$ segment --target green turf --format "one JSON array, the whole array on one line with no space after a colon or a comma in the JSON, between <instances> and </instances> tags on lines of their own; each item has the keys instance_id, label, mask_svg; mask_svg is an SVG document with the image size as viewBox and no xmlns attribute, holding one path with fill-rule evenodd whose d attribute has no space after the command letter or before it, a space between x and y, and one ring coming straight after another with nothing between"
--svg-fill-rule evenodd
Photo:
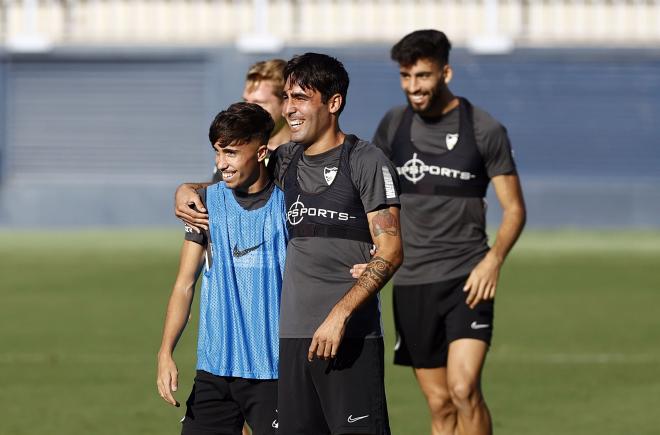
<instances>
[{"instance_id":1,"label":"green turf","mask_svg":"<svg viewBox=\"0 0 660 435\"><path fill-rule=\"evenodd\" d=\"M170 230L151 232L118 230L57 233L0 232L0 434L154 434L179 433L178 421L184 411L167 406L155 392L155 363L165 305L176 270L180 233ZM484 388L498 434L658 434L660 399L660 233L648 232L530 232L525 235L505 266L498 294L495 337L484 374ZM395 434L428 434L427 410L409 370L388 364L386 374L392 429ZM194 371L195 325L192 321L175 355L182 375L178 400L185 401ZM384 291L387 361L391 361L392 325L389 288Z\"/></svg>"}]
</instances>

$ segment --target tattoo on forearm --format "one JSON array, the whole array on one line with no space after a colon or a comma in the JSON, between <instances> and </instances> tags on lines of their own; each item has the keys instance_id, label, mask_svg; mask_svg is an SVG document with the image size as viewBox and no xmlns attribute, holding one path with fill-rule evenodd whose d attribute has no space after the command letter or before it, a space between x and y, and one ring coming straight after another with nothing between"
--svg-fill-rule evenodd
<instances>
[{"instance_id":1,"label":"tattoo on forearm","mask_svg":"<svg viewBox=\"0 0 660 435\"><path fill-rule=\"evenodd\" d=\"M372 220L373 232L374 238L384 233L393 236L399 236L399 223L397 218L386 208L378 211Z\"/></svg>"},{"instance_id":2,"label":"tattoo on forearm","mask_svg":"<svg viewBox=\"0 0 660 435\"><path fill-rule=\"evenodd\" d=\"M374 293L381 289L387 282L394 272L395 269L392 263L379 256L374 256L367 265L366 269L358 279L356 285L366 290L370 293Z\"/></svg>"}]
</instances>

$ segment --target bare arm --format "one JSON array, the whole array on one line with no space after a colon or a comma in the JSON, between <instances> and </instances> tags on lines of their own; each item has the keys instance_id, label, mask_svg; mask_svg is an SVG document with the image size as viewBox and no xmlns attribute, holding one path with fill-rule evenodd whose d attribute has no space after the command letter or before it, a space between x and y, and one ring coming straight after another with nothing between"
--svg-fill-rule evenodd
<instances>
[{"instance_id":1,"label":"bare arm","mask_svg":"<svg viewBox=\"0 0 660 435\"><path fill-rule=\"evenodd\" d=\"M196 190L209 186L211 183L186 183L181 185L176 189L175 196L175 215L187 225L199 233L201 229L208 229L208 215L200 197Z\"/></svg>"},{"instance_id":2,"label":"bare arm","mask_svg":"<svg viewBox=\"0 0 660 435\"><path fill-rule=\"evenodd\" d=\"M495 242L486 256L472 271L463 290L469 293L465 302L473 309L481 300L489 300L494 299L501 267L506 257L514 245L522 231L526 220L526 211L520 182L517 175L500 175L492 178L492 182L497 196L503 211L502 221L498 230Z\"/></svg>"},{"instance_id":3,"label":"bare arm","mask_svg":"<svg viewBox=\"0 0 660 435\"><path fill-rule=\"evenodd\" d=\"M353 313L371 297L381 290L401 264L403 257L399 219L399 209L395 206L367 213L370 230L377 252L371 259L357 281L337 303L316 331L312 339L307 358L311 361L316 356L322 359L327 359L335 357L344 334L346 324Z\"/></svg>"},{"instance_id":4,"label":"bare arm","mask_svg":"<svg viewBox=\"0 0 660 435\"><path fill-rule=\"evenodd\" d=\"M181 252L179 268L177 276L168 304L160 349L158 353L158 371L157 384L160 396L167 402L178 407L179 403L174 398L172 393L178 390L178 371L173 356L174 349L187 323L194 294L194 286L200 270L203 257L204 249L202 245L186 240L183 245Z\"/></svg>"}]
</instances>

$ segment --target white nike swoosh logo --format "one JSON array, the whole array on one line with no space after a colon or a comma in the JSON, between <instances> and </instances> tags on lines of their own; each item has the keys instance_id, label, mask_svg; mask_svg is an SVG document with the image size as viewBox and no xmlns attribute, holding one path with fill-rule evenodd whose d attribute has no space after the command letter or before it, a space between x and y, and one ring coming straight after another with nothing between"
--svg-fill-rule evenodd
<instances>
[{"instance_id":1,"label":"white nike swoosh logo","mask_svg":"<svg viewBox=\"0 0 660 435\"><path fill-rule=\"evenodd\" d=\"M348 420L347 418L348 423L353 423L360 420L368 417L370 415L366 415L358 417L353 418L352 415L349 415Z\"/></svg>"},{"instance_id":2,"label":"white nike swoosh logo","mask_svg":"<svg viewBox=\"0 0 660 435\"><path fill-rule=\"evenodd\" d=\"M487 328L491 326L488 324L479 324L475 321L473 321L470 326L474 330Z\"/></svg>"}]
</instances>

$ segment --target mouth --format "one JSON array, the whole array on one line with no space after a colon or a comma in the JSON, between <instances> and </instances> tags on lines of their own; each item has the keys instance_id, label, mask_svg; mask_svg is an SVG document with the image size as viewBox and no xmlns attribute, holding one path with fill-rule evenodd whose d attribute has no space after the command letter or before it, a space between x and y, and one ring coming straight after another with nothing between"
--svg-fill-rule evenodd
<instances>
[{"instance_id":1,"label":"mouth","mask_svg":"<svg viewBox=\"0 0 660 435\"><path fill-rule=\"evenodd\" d=\"M224 181L229 181L235 176L236 172L237 171L223 171L222 173L222 177Z\"/></svg>"},{"instance_id":2,"label":"mouth","mask_svg":"<svg viewBox=\"0 0 660 435\"><path fill-rule=\"evenodd\" d=\"M300 129L304 122L304 120L296 119L292 120L288 120L288 122L289 126L292 131L296 131Z\"/></svg>"},{"instance_id":3,"label":"mouth","mask_svg":"<svg viewBox=\"0 0 660 435\"><path fill-rule=\"evenodd\" d=\"M427 99L427 95L425 94L409 94L408 97L412 104L417 104L415 105L423 104Z\"/></svg>"}]
</instances>

